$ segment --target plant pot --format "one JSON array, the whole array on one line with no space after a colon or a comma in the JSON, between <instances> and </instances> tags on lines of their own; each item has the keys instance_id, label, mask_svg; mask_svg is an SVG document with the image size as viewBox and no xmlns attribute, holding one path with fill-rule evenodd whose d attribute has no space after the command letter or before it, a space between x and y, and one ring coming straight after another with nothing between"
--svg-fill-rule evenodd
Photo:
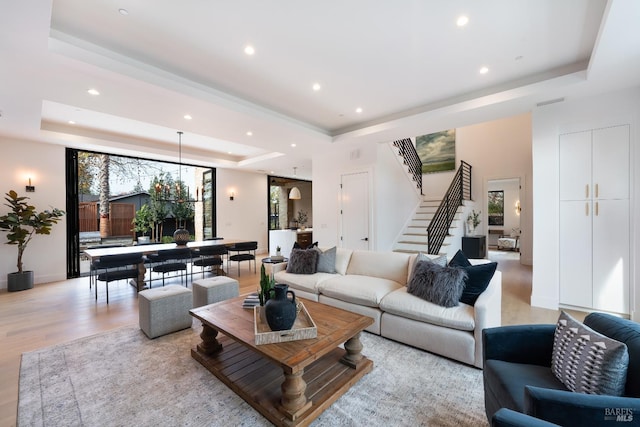
<instances>
[{"instance_id":1,"label":"plant pot","mask_svg":"<svg viewBox=\"0 0 640 427\"><path fill-rule=\"evenodd\" d=\"M21 272L16 272L7 274L7 288L9 292L25 290L33 288L34 284L34 278L33 271L25 271Z\"/></svg>"},{"instance_id":2,"label":"plant pot","mask_svg":"<svg viewBox=\"0 0 640 427\"><path fill-rule=\"evenodd\" d=\"M148 244L150 241L150 237L148 236L141 236L137 238L138 243L141 244Z\"/></svg>"}]
</instances>

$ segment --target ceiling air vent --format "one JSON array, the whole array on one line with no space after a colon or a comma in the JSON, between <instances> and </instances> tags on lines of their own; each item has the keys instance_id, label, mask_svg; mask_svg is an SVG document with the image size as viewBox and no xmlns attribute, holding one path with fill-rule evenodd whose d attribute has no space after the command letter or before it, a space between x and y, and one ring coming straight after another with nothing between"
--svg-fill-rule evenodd
<instances>
[{"instance_id":1,"label":"ceiling air vent","mask_svg":"<svg viewBox=\"0 0 640 427\"><path fill-rule=\"evenodd\" d=\"M536 104L537 107L540 107L556 103L562 102L566 99L563 97L559 98L558 98L541 102Z\"/></svg>"}]
</instances>

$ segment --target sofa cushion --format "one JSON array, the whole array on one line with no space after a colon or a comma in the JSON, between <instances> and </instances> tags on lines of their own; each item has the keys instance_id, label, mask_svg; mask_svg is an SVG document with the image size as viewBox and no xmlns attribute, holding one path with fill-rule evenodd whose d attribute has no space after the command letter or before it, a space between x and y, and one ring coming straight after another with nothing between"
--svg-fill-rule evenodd
<instances>
[{"instance_id":1,"label":"sofa cushion","mask_svg":"<svg viewBox=\"0 0 640 427\"><path fill-rule=\"evenodd\" d=\"M342 248L337 248L336 253L336 261L335 265L337 274L345 275L347 271L353 251L354 250Z\"/></svg>"},{"instance_id":2,"label":"sofa cushion","mask_svg":"<svg viewBox=\"0 0 640 427\"><path fill-rule=\"evenodd\" d=\"M380 302L384 296L391 292L404 286L397 282L383 278L364 276L353 274L336 277L320 282L317 287L321 294L343 301L371 307L378 307Z\"/></svg>"},{"instance_id":3,"label":"sofa cushion","mask_svg":"<svg viewBox=\"0 0 640 427\"><path fill-rule=\"evenodd\" d=\"M555 329L552 357L552 372L569 390L582 393L620 396L624 394L629 357L626 345L603 335L582 324L563 311L560 315Z\"/></svg>"},{"instance_id":4,"label":"sofa cushion","mask_svg":"<svg viewBox=\"0 0 640 427\"><path fill-rule=\"evenodd\" d=\"M318 257L318 251L312 248L313 249L293 249L290 255L286 270L288 273L299 274L312 274L316 273Z\"/></svg>"},{"instance_id":5,"label":"sofa cushion","mask_svg":"<svg viewBox=\"0 0 640 427\"><path fill-rule=\"evenodd\" d=\"M277 271L274 276L276 283L287 284L293 289L298 289L306 291L310 293L318 294L317 285L323 281L327 280L336 276L335 274L323 273L317 273L309 275L305 275L289 273L285 271Z\"/></svg>"},{"instance_id":6,"label":"sofa cushion","mask_svg":"<svg viewBox=\"0 0 640 427\"><path fill-rule=\"evenodd\" d=\"M402 288L394 291L385 296L380 303L380 308L384 311L388 313L431 324L466 331L473 331L475 327L474 307L462 303L455 307L446 308L419 298L409 293L406 287Z\"/></svg>"},{"instance_id":7,"label":"sofa cushion","mask_svg":"<svg viewBox=\"0 0 640 427\"><path fill-rule=\"evenodd\" d=\"M486 398L499 402L501 407L506 407L521 412L525 412L525 387L526 385L566 391L566 387L555 377L549 367L539 365L516 363L499 360L490 359L485 361L483 369L484 371L485 393L492 393Z\"/></svg>"},{"instance_id":8,"label":"sofa cushion","mask_svg":"<svg viewBox=\"0 0 640 427\"><path fill-rule=\"evenodd\" d=\"M347 275L355 275L368 276L390 280L405 285L407 281L409 255L404 253L388 252L381 252L356 250L353 253L347 269Z\"/></svg>"},{"instance_id":9,"label":"sofa cushion","mask_svg":"<svg viewBox=\"0 0 640 427\"><path fill-rule=\"evenodd\" d=\"M407 287L407 291L411 294L425 300L444 307L452 307L457 306L464 288L464 280L467 275L463 269L450 267L444 267L436 264L428 260L418 262L415 268L411 279Z\"/></svg>"},{"instance_id":10,"label":"sofa cushion","mask_svg":"<svg viewBox=\"0 0 640 427\"><path fill-rule=\"evenodd\" d=\"M336 252L337 248L335 246L331 248L323 251L319 248L315 248L318 252L317 272L332 273L336 273Z\"/></svg>"}]
</instances>

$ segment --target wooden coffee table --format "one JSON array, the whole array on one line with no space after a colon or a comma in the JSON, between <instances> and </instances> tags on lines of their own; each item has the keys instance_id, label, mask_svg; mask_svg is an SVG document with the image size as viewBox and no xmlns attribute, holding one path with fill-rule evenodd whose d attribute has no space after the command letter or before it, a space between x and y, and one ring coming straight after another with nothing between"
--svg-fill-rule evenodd
<instances>
[{"instance_id":1,"label":"wooden coffee table","mask_svg":"<svg viewBox=\"0 0 640 427\"><path fill-rule=\"evenodd\" d=\"M373 323L371 318L311 301L301 299L317 326L318 338L255 346L253 310L242 308L243 296L237 298L190 310L191 315L203 322L202 342L190 351L192 356L248 403L274 424L280 426L308 425L352 386L373 368L373 362L362 355L362 345L359 338L361 331ZM344 349L337 347L344 342Z\"/></svg>"}]
</instances>

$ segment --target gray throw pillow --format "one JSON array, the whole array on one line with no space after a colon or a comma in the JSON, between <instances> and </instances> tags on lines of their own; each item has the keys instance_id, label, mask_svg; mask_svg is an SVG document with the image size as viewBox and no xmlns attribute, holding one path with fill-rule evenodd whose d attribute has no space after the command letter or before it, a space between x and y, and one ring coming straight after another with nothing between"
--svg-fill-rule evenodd
<instances>
[{"instance_id":1,"label":"gray throw pillow","mask_svg":"<svg viewBox=\"0 0 640 427\"><path fill-rule=\"evenodd\" d=\"M425 253L419 252L414 261L410 276L407 282L407 286L413 277L415 273L417 264L422 261L430 262L434 263L443 267L447 266L447 260L446 255L442 255L438 257L433 259L424 254Z\"/></svg>"},{"instance_id":2,"label":"gray throw pillow","mask_svg":"<svg viewBox=\"0 0 640 427\"><path fill-rule=\"evenodd\" d=\"M324 251L318 248L314 248L318 253L317 273L318 272L333 273L337 273L335 266L336 260L336 253L337 249L335 246L331 248Z\"/></svg>"},{"instance_id":3,"label":"gray throw pillow","mask_svg":"<svg viewBox=\"0 0 640 427\"><path fill-rule=\"evenodd\" d=\"M419 261L415 267L413 276L407 287L407 292L425 300L444 307L452 307L457 306L464 288L464 281L467 275L465 271L461 269L453 267L444 267L429 261Z\"/></svg>"},{"instance_id":4,"label":"gray throw pillow","mask_svg":"<svg viewBox=\"0 0 640 427\"><path fill-rule=\"evenodd\" d=\"M580 393L622 396L625 389L629 358L627 346L625 344L607 337L579 322L563 311L557 323L554 338L552 356L552 370L554 374L569 390Z\"/></svg>"},{"instance_id":5,"label":"gray throw pillow","mask_svg":"<svg viewBox=\"0 0 640 427\"><path fill-rule=\"evenodd\" d=\"M318 252L314 249L293 249L290 255L286 270L288 273L299 274L312 274L316 273L318 256Z\"/></svg>"}]
</instances>

